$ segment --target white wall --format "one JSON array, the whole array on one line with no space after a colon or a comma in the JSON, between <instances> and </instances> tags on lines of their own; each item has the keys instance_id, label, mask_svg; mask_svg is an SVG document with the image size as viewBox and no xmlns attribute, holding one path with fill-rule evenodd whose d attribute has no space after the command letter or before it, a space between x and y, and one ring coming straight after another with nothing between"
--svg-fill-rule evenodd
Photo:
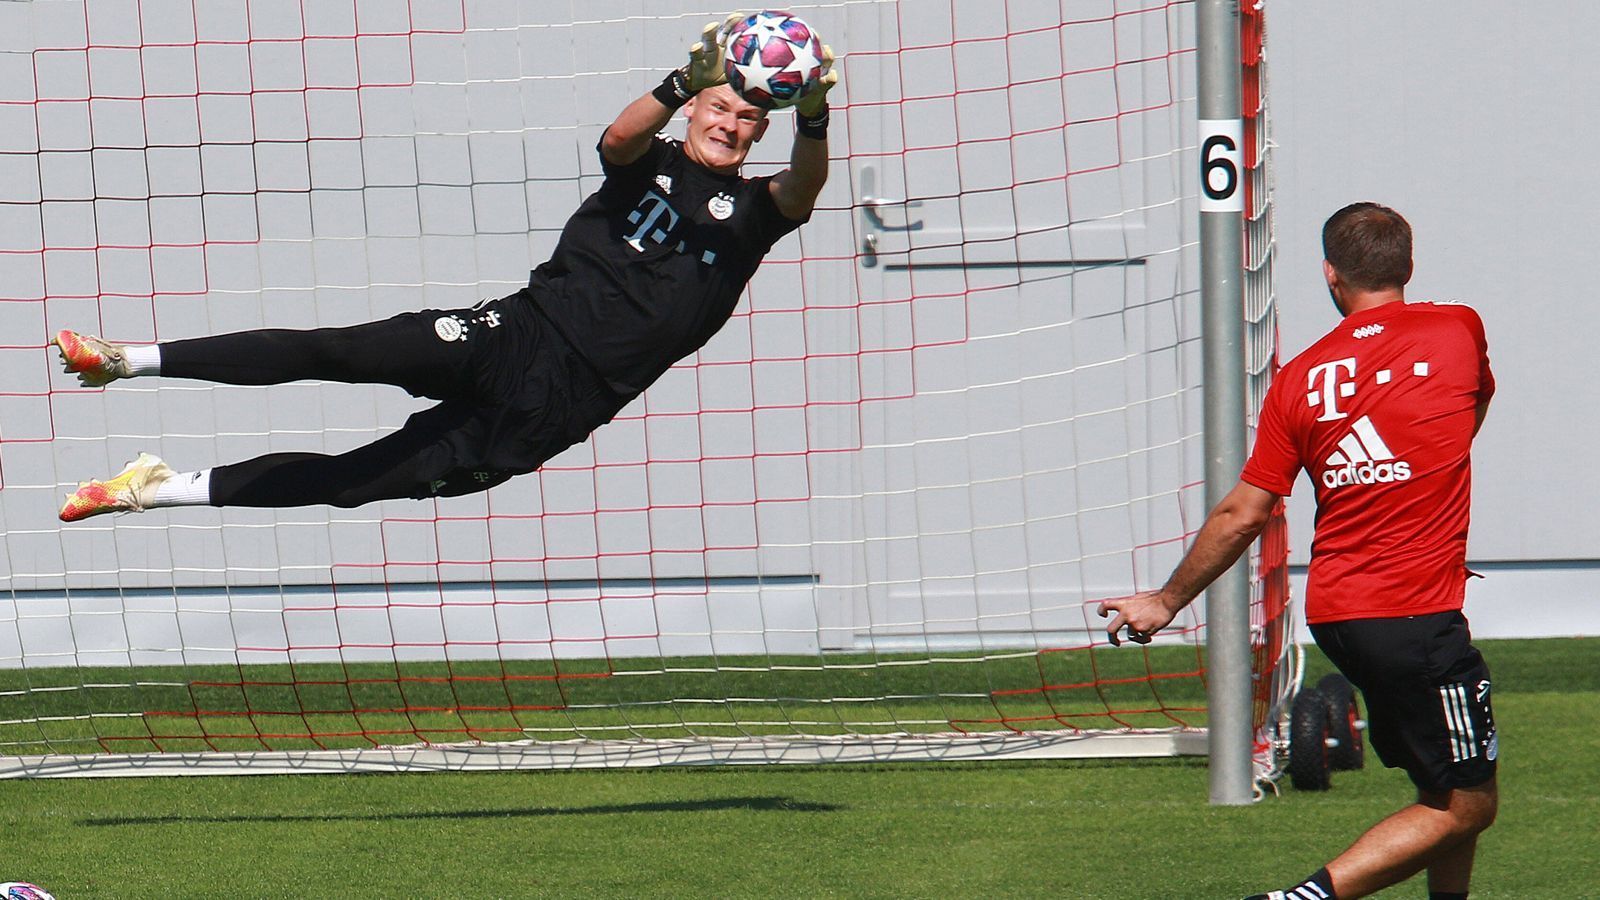
<instances>
[{"instance_id":1,"label":"white wall","mask_svg":"<svg viewBox=\"0 0 1600 900\"><path fill-rule=\"evenodd\" d=\"M1270 100L1276 138L1278 271L1283 349L1293 355L1319 337L1337 321L1319 274L1321 221L1348 201L1373 200L1398 208L1415 227L1417 265L1409 297L1465 300L1486 322L1499 390L1474 452L1474 506L1469 558L1491 578L1471 583L1468 610L1479 633L1600 633L1600 472L1586 451L1600 439L1592 348L1600 331L1600 311L1593 302L1594 241L1600 233L1600 170L1594 163L1600 136L1600 59L1593 52L1594 35L1600 32L1600 4L1541 0L1513 5L1485 0L1297 0L1268 2ZM1293 561L1305 563L1312 529L1310 485L1303 480L1290 504Z\"/></svg>"}]
</instances>

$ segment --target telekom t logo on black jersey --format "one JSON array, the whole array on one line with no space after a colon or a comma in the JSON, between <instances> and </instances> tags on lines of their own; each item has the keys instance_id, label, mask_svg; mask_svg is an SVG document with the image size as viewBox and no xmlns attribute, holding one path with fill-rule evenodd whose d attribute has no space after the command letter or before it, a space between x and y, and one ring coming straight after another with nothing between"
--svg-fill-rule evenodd
<instances>
[{"instance_id":1,"label":"telekom t logo on black jersey","mask_svg":"<svg viewBox=\"0 0 1600 900\"><path fill-rule=\"evenodd\" d=\"M645 252L645 240L664 246L680 220L680 216L665 197L655 191L648 191L633 211L628 214L627 221L637 228L624 238L625 242L638 252ZM700 252L700 262L709 265L715 262L717 254L713 250L705 249ZM679 240L674 249L681 254L688 251L687 241ZM732 211L731 202L727 207L728 213L716 217L724 220Z\"/></svg>"},{"instance_id":2,"label":"telekom t logo on black jersey","mask_svg":"<svg viewBox=\"0 0 1600 900\"><path fill-rule=\"evenodd\" d=\"M643 252L645 248L643 242L647 238L658 244L663 244L680 219L679 215L664 197L654 191L648 191L636 207L627 217L628 222L637 226L636 230L625 238L626 242L637 251ZM660 221L664 216L668 218L664 224ZM682 250L684 245L680 242L678 249Z\"/></svg>"}]
</instances>

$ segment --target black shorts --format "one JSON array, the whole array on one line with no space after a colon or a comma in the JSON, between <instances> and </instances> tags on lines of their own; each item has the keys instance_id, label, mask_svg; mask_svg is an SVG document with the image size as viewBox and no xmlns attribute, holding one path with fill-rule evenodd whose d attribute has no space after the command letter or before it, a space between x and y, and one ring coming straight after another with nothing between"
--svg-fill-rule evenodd
<instances>
[{"instance_id":1,"label":"black shorts","mask_svg":"<svg viewBox=\"0 0 1600 900\"><path fill-rule=\"evenodd\" d=\"M465 325L473 386L472 395L448 397L440 405L411 416L404 429L434 436L434 443L424 451L437 459L427 467L441 473L419 486L413 496L446 496L475 492L536 469L613 418L628 401L612 392L600 377L522 293L484 303L470 310L429 310L411 314L414 326L433 332L436 340L454 332L440 324L452 319Z\"/></svg>"},{"instance_id":2,"label":"black shorts","mask_svg":"<svg viewBox=\"0 0 1600 900\"><path fill-rule=\"evenodd\" d=\"M1369 741L1386 767L1405 769L1418 788L1435 793L1484 784L1495 776L1498 745L1490 699L1490 672L1480 653L1471 643L1467 621L1459 610L1411 617L1346 621L1309 626L1317 644L1361 693L1366 703Z\"/></svg>"},{"instance_id":3,"label":"black shorts","mask_svg":"<svg viewBox=\"0 0 1600 900\"><path fill-rule=\"evenodd\" d=\"M410 417L402 428L372 443L340 454L276 453L214 469L211 502L223 506L295 506L321 503L350 508L381 499L459 495L480 491L535 469L613 418L629 400L614 393L523 292L466 309L411 312L363 325L302 331L261 330L163 344L163 374L235 384L275 384L302 379L389 384L441 402Z\"/></svg>"}]
</instances>

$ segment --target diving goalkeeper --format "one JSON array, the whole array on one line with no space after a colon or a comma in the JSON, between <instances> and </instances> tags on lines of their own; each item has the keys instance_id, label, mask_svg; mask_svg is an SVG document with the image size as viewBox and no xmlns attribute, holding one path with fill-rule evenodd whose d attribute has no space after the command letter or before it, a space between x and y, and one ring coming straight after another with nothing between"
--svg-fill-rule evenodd
<instances>
[{"instance_id":1,"label":"diving goalkeeper","mask_svg":"<svg viewBox=\"0 0 1600 900\"><path fill-rule=\"evenodd\" d=\"M157 344L121 346L66 330L54 336L65 369L89 387L148 374L242 385L278 384L302 379L391 384L440 402L411 416L397 432L343 454L276 453L200 471L178 472L145 452L112 478L83 483L59 511L62 520L175 505L282 507L323 504L350 508L382 499L451 496L480 491L537 468L608 421L680 359L702 347L729 319L745 286L772 245L808 220L828 174L826 93L838 80L825 47L823 80L799 102L789 167L771 177L741 178L740 165L771 124L764 109L747 102L726 83L723 41L737 14L721 25L710 23L683 68L670 72L660 86L630 103L607 129L598 144L605 180L568 220L551 258L535 270L526 289L468 309L416 311L358 326L304 330L268 329ZM688 117L682 143L659 134L681 107Z\"/></svg>"}]
</instances>

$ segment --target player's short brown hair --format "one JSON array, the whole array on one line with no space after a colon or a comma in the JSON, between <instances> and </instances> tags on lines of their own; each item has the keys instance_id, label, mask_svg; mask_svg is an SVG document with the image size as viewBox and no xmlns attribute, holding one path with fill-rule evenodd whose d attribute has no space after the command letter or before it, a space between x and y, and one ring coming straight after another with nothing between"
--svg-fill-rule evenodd
<instances>
[{"instance_id":1,"label":"player's short brown hair","mask_svg":"<svg viewBox=\"0 0 1600 900\"><path fill-rule=\"evenodd\" d=\"M1412 247L1412 232L1408 222L1396 210L1371 202L1357 202L1340 209L1326 221L1322 233L1324 256L1346 283L1357 289L1374 290L1390 287L1403 287L1410 279L1413 270Z\"/></svg>"}]
</instances>

